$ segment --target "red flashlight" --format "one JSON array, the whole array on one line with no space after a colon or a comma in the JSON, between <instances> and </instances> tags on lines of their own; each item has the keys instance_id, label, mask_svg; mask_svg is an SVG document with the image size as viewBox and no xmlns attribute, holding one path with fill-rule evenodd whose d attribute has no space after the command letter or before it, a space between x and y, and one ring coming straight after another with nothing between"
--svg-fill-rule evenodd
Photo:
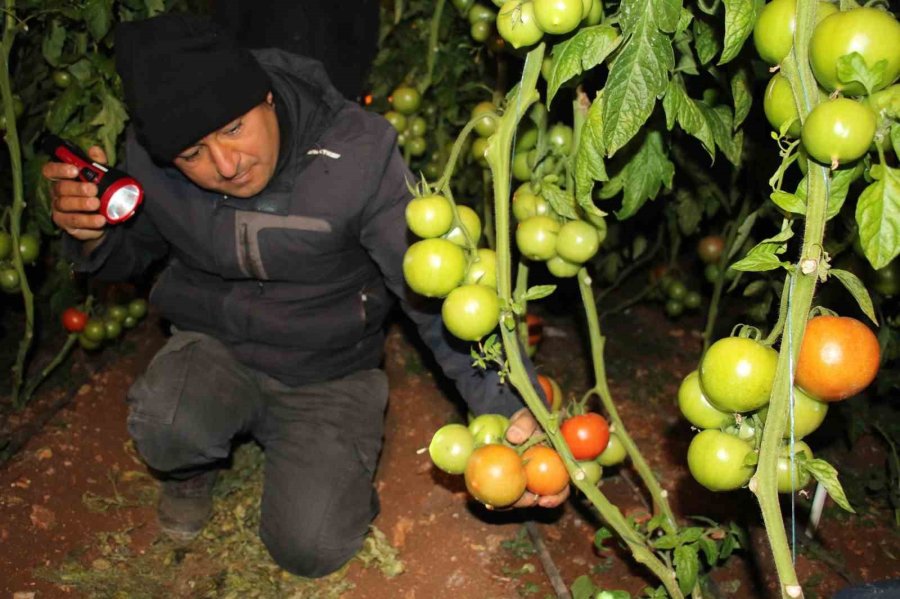
<instances>
[{"instance_id":1,"label":"red flashlight","mask_svg":"<svg viewBox=\"0 0 900 599\"><path fill-rule=\"evenodd\" d=\"M132 217L143 200L143 188L136 180L120 170L94 162L76 146L52 134L47 134L41 141L41 145L54 161L71 164L79 168L78 180L96 184L98 188L98 196L101 203L100 212L110 224L118 224Z\"/></svg>"}]
</instances>

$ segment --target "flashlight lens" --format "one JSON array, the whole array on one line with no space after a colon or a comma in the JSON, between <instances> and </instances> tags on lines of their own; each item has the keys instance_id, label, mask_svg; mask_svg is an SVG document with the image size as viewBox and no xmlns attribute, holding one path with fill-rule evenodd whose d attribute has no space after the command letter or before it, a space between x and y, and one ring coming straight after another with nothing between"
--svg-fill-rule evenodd
<instances>
[{"instance_id":1,"label":"flashlight lens","mask_svg":"<svg viewBox=\"0 0 900 599\"><path fill-rule=\"evenodd\" d=\"M120 220L126 218L130 213L134 211L140 196L140 189L135 185L130 184L122 187L114 192L110 198L107 207L107 218L110 220Z\"/></svg>"}]
</instances>

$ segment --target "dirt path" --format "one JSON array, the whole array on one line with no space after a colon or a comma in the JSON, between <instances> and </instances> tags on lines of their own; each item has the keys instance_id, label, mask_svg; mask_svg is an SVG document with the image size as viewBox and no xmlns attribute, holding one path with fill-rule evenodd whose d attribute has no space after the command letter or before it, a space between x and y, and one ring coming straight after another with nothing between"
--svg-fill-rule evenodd
<instances>
[{"instance_id":1,"label":"dirt path","mask_svg":"<svg viewBox=\"0 0 900 599\"><path fill-rule=\"evenodd\" d=\"M566 584L586 574L597 583L637 595L648 582L615 542L608 541L601 552L592 547L598 524L591 512L576 500L557 510L489 512L469 500L460 477L445 476L432 468L426 454L419 453L437 428L461 415L397 327L389 337L387 368L392 388L387 416L386 441L376 480L383 504L370 544L347 568L321 581L307 581L281 573L271 562L254 535L259 492L259 451L251 444L240 447L231 473L217 486L216 515L204 536L187 548L174 547L159 539L153 512L155 487L131 448L125 429L124 392L164 339L151 321L135 337L136 349L82 387L73 402L0 471L0 598L97 597L348 597L364 599L458 597L481 599L555 596L522 525L533 518ZM679 380L696 360L699 342L689 328L673 327L653 311L645 311L617 325L648 344L610 344L608 351L613 391L631 431L670 492L677 514L704 514L725 521L736 518L741 526L752 522L758 510L747 492L718 495L703 492L690 478L682 462L688 438L671 402ZM866 535L833 518L826 521L827 538L841 543L823 543L826 557L845 547L841 565L863 580L899 575L897 535L880 527L884 519L870 518ZM577 355L575 334L564 318L552 319L540 360L542 369L556 377L572 395L586 389L585 368L571 357ZM736 556L714 575L720 597L765 597L773 581L749 560ZM797 562L809 597L825 596L848 583L831 568L802 554ZM628 515L641 516L645 505L626 478L612 471L601 488Z\"/></svg>"}]
</instances>

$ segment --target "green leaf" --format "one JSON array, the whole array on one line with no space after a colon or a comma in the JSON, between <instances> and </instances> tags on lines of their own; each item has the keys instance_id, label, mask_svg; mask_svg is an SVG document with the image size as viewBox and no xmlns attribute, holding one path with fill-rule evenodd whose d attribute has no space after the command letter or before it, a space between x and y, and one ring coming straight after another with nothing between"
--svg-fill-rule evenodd
<instances>
[{"instance_id":1,"label":"green leaf","mask_svg":"<svg viewBox=\"0 0 900 599\"><path fill-rule=\"evenodd\" d=\"M701 64L705 65L711 61L719 51L720 45L711 26L701 19L694 19L693 24L693 30L696 52Z\"/></svg>"},{"instance_id":2,"label":"green leaf","mask_svg":"<svg viewBox=\"0 0 900 599\"><path fill-rule=\"evenodd\" d=\"M683 236L689 236L697 232L703 215L703 208L691 193L679 193L676 202L676 216L679 229Z\"/></svg>"},{"instance_id":3,"label":"green leaf","mask_svg":"<svg viewBox=\"0 0 900 599\"><path fill-rule=\"evenodd\" d=\"M548 201L552 209L558 214L569 219L577 219L578 215L575 209L575 200L572 194L556 185L551 183L545 182L541 184L541 196Z\"/></svg>"},{"instance_id":4,"label":"green leaf","mask_svg":"<svg viewBox=\"0 0 900 599\"><path fill-rule=\"evenodd\" d=\"M103 145L109 164L113 166L116 162L116 153L117 141L123 130L128 117L124 104L104 86L103 92L101 96L102 108L96 117L91 121L92 125L99 126L98 136Z\"/></svg>"},{"instance_id":5,"label":"green leaf","mask_svg":"<svg viewBox=\"0 0 900 599\"><path fill-rule=\"evenodd\" d=\"M677 581L681 590L685 595L689 594L697 582L697 578L699 571L699 560L696 545L691 544L678 546L674 552L674 561Z\"/></svg>"},{"instance_id":6,"label":"green leaf","mask_svg":"<svg viewBox=\"0 0 900 599\"><path fill-rule=\"evenodd\" d=\"M849 271L838 269L830 269L829 274L835 276L851 294L857 302L863 313L877 326L878 323L871 298L866 288L860 279L856 275Z\"/></svg>"},{"instance_id":7,"label":"green leaf","mask_svg":"<svg viewBox=\"0 0 900 599\"><path fill-rule=\"evenodd\" d=\"M613 185L624 191L622 208L614 213L620 221L633 216L641 206L648 200L655 199L663 186L671 189L675 169L664 150L661 132L651 130L646 134L642 144L638 151L625 166L617 177L619 181ZM601 198L606 190L601 190Z\"/></svg>"},{"instance_id":8,"label":"green leaf","mask_svg":"<svg viewBox=\"0 0 900 599\"><path fill-rule=\"evenodd\" d=\"M763 0L724 0L725 10L725 24L724 49L718 63L720 65L727 63L737 56L754 27L758 14L763 4Z\"/></svg>"},{"instance_id":9,"label":"green leaf","mask_svg":"<svg viewBox=\"0 0 900 599\"><path fill-rule=\"evenodd\" d=\"M866 95L871 94L872 90L877 88L885 78L888 61L883 59L875 63L872 67L868 67L860 52L852 52L837 59L837 74L838 80L845 84L856 82L862 84L866 91Z\"/></svg>"},{"instance_id":10,"label":"green leaf","mask_svg":"<svg viewBox=\"0 0 900 599\"><path fill-rule=\"evenodd\" d=\"M844 491L838 479L838 472L832 465L821 459L817 459L806 460L798 462L800 468L805 470L811 474L826 490L829 496L843 509L851 513L856 513L847 499Z\"/></svg>"},{"instance_id":11,"label":"green leaf","mask_svg":"<svg viewBox=\"0 0 900 599\"><path fill-rule=\"evenodd\" d=\"M598 97L591 104L579 135L579 144L574 157L574 167L575 197L577 203L586 213L601 216L607 214L600 210L593 204L592 193L596 181L604 181L608 179L603 157L604 153L603 136L602 103Z\"/></svg>"},{"instance_id":12,"label":"green leaf","mask_svg":"<svg viewBox=\"0 0 900 599\"><path fill-rule=\"evenodd\" d=\"M830 220L839 213L846 199L851 185L862 173L861 163L858 167L840 169L832 171L830 183L828 201L826 215L826 220ZM807 196L807 178L805 177L799 182L796 194L805 204Z\"/></svg>"},{"instance_id":13,"label":"green leaf","mask_svg":"<svg viewBox=\"0 0 900 599\"><path fill-rule=\"evenodd\" d=\"M861 243L865 254L874 269L885 268L900 252L900 170L886 167L882 171L881 178L875 181L864 190L858 199L855 216L858 225Z\"/></svg>"},{"instance_id":14,"label":"green leaf","mask_svg":"<svg viewBox=\"0 0 900 599\"><path fill-rule=\"evenodd\" d=\"M165 0L145 0L145 5L148 18L165 12L166 8Z\"/></svg>"},{"instance_id":15,"label":"green leaf","mask_svg":"<svg viewBox=\"0 0 900 599\"><path fill-rule=\"evenodd\" d=\"M622 39L617 30L610 25L597 25L579 30L574 36L555 46L552 53L553 59L553 66L548 83L547 100L548 108L560 86L570 79L593 68L603 62L619 45Z\"/></svg>"},{"instance_id":16,"label":"green leaf","mask_svg":"<svg viewBox=\"0 0 900 599\"><path fill-rule=\"evenodd\" d=\"M711 567L715 566L718 560L718 548L715 541L707 537L701 537L698 542L700 548L706 559L707 564Z\"/></svg>"},{"instance_id":17,"label":"green leaf","mask_svg":"<svg viewBox=\"0 0 900 599\"><path fill-rule=\"evenodd\" d=\"M715 155L715 144L711 127L704 111L699 103L688 96L680 76L675 76L669 83L663 102L664 111L666 115L667 126L671 131L673 121L677 123L684 131L698 139L713 159Z\"/></svg>"},{"instance_id":18,"label":"green leaf","mask_svg":"<svg viewBox=\"0 0 900 599\"><path fill-rule=\"evenodd\" d=\"M594 546L598 549L602 549L604 541L613 537L613 535L611 531L605 527L600 526L596 532L594 536Z\"/></svg>"},{"instance_id":19,"label":"green leaf","mask_svg":"<svg viewBox=\"0 0 900 599\"><path fill-rule=\"evenodd\" d=\"M71 85L62 92L51 104L46 117L46 125L49 131L55 134L59 134L65 126L69 120L83 104L86 98L81 86L77 82L73 81Z\"/></svg>"},{"instance_id":20,"label":"green leaf","mask_svg":"<svg viewBox=\"0 0 900 599\"><path fill-rule=\"evenodd\" d=\"M891 127L890 132L890 136L892 147L894 151L895 155L900 155L900 124L894 123Z\"/></svg>"},{"instance_id":21,"label":"green leaf","mask_svg":"<svg viewBox=\"0 0 900 599\"><path fill-rule=\"evenodd\" d=\"M599 590L588 575L582 575L576 578L571 587L572 599L593 599L596 592Z\"/></svg>"},{"instance_id":22,"label":"green leaf","mask_svg":"<svg viewBox=\"0 0 900 599\"><path fill-rule=\"evenodd\" d=\"M759 214L758 210L755 210L750 213L738 227L738 235L731 247L726 258L726 263L732 259L749 238L752 232L752 229Z\"/></svg>"},{"instance_id":23,"label":"green leaf","mask_svg":"<svg viewBox=\"0 0 900 599\"><path fill-rule=\"evenodd\" d=\"M752 282L745 287L742 293L742 297L752 297L757 296L767 289L769 285L768 281L764 280L758 280Z\"/></svg>"},{"instance_id":24,"label":"green leaf","mask_svg":"<svg viewBox=\"0 0 900 599\"><path fill-rule=\"evenodd\" d=\"M82 11L82 15L88 30L92 37L97 41L102 40L110 30L112 23L112 0L87 0Z\"/></svg>"},{"instance_id":25,"label":"green leaf","mask_svg":"<svg viewBox=\"0 0 900 599\"><path fill-rule=\"evenodd\" d=\"M744 258L731 265L732 270L758 272L772 270L780 267L789 268L789 263L778 260L777 255L784 253L786 249L786 243L793 236L793 232L790 228L786 228L776 236L761 242L751 249Z\"/></svg>"},{"instance_id":26,"label":"green leaf","mask_svg":"<svg viewBox=\"0 0 900 599\"><path fill-rule=\"evenodd\" d=\"M676 64L670 37L665 32L672 32L678 24L680 9L680 0L623 0L620 8L623 33L628 36L624 46L611 65L603 97L603 120L616 126L604 128L604 143L610 157L637 134L652 112L657 98L665 91L670 73Z\"/></svg>"},{"instance_id":27,"label":"green leaf","mask_svg":"<svg viewBox=\"0 0 900 599\"><path fill-rule=\"evenodd\" d=\"M694 16L690 10L682 6L680 9L680 16L674 32L676 36L682 35L692 23Z\"/></svg>"},{"instance_id":28,"label":"green leaf","mask_svg":"<svg viewBox=\"0 0 900 599\"><path fill-rule=\"evenodd\" d=\"M42 53L46 61L51 65L55 67L59 66L62 53L66 38L66 30L57 20L53 20L42 41Z\"/></svg>"},{"instance_id":29,"label":"green leaf","mask_svg":"<svg viewBox=\"0 0 900 599\"><path fill-rule=\"evenodd\" d=\"M731 110L726 106L720 105L713 108L703 103L696 104L704 113L710 125L715 143L722 151L730 162L736 166L740 165L743 142L743 131L733 132L734 119Z\"/></svg>"},{"instance_id":30,"label":"green leaf","mask_svg":"<svg viewBox=\"0 0 900 599\"><path fill-rule=\"evenodd\" d=\"M676 534L667 534L657 538L652 542L652 546L657 549L673 549L678 546L680 542Z\"/></svg>"},{"instance_id":31,"label":"green leaf","mask_svg":"<svg viewBox=\"0 0 900 599\"><path fill-rule=\"evenodd\" d=\"M800 197L797 195L782 191L777 190L770 193L770 199L779 207L788 212L801 215L805 214L806 206L805 199Z\"/></svg>"},{"instance_id":32,"label":"green leaf","mask_svg":"<svg viewBox=\"0 0 900 599\"><path fill-rule=\"evenodd\" d=\"M734 102L734 119L733 126L736 130L741 124L749 113L752 105L752 94L745 69L741 69L732 77L731 84L731 89Z\"/></svg>"},{"instance_id":33,"label":"green leaf","mask_svg":"<svg viewBox=\"0 0 900 599\"><path fill-rule=\"evenodd\" d=\"M535 301L550 296L556 289L556 285L537 285L529 288L524 295L523 300L526 301Z\"/></svg>"}]
</instances>

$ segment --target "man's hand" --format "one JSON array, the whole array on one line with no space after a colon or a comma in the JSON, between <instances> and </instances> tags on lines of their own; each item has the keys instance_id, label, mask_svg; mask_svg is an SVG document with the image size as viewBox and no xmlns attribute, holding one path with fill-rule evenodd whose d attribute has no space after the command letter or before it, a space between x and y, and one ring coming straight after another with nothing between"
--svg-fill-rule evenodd
<instances>
[{"instance_id":1,"label":"man's hand","mask_svg":"<svg viewBox=\"0 0 900 599\"><path fill-rule=\"evenodd\" d=\"M525 442L534 434L539 431L539 425L528 408L524 408L511 415L510 424L505 437L510 443L518 445ZM511 507L515 508L539 506L539 507L552 508L560 505L568 498L571 486L567 485L563 491L554 495L539 496L526 490L523 494Z\"/></svg>"},{"instance_id":2,"label":"man's hand","mask_svg":"<svg viewBox=\"0 0 900 599\"><path fill-rule=\"evenodd\" d=\"M78 175L78 168L70 164L51 161L44 165L42 175L51 182L52 218L56 224L74 238L82 241L91 242L86 245L93 249L105 233L106 219L99 213L100 201L97 196L98 190L95 184L75 180ZM106 155L100 147L94 146L88 150L89 157L96 162L106 165Z\"/></svg>"}]
</instances>

